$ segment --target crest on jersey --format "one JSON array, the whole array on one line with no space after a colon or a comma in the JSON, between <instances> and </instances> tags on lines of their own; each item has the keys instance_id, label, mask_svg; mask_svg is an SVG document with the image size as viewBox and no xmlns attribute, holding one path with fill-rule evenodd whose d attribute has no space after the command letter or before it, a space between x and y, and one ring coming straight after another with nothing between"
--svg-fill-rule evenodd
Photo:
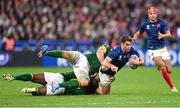
<instances>
[{"instance_id":1,"label":"crest on jersey","mask_svg":"<svg viewBox=\"0 0 180 108\"><path fill-rule=\"evenodd\" d=\"M162 26L159 24L157 24L157 28L160 28Z\"/></svg>"},{"instance_id":2,"label":"crest on jersey","mask_svg":"<svg viewBox=\"0 0 180 108\"><path fill-rule=\"evenodd\" d=\"M146 29L150 29L150 25L148 25L147 24Z\"/></svg>"},{"instance_id":3,"label":"crest on jersey","mask_svg":"<svg viewBox=\"0 0 180 108\"><path fill-rule=\"evenodd\" d=\"M125 57L130 58L132 56L129 54Z\"/></svg>"}]
</instances>

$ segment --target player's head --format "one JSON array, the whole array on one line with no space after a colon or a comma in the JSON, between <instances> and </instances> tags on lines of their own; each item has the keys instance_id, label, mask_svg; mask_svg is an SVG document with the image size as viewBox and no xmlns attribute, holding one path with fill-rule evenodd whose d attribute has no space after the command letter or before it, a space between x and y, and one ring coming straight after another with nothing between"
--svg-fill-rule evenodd
<instances>
[{"instance_id":1,"label":"player's head","mask_svg":"<svg viewBox=\"0 0 180 108\"><path fill-rule=\"evenodd\" d=\"M123 50L123 51L128 52L130 52L130 50L132 46L132 38L130 36L124 35L126 36L122 36L121 39L121 46Z\"/></svg>"},{"instance_id":2,"label":"player's head","mask_svg":"<svg viewBox=\"0 0 180 108\"><path fill-rule=\"evenodd\" d=\"M147 14L149 19L154 22L157 20L158 14L158 8L153 6L149 8L148 7Z\"/></svg>"}]
</instances>

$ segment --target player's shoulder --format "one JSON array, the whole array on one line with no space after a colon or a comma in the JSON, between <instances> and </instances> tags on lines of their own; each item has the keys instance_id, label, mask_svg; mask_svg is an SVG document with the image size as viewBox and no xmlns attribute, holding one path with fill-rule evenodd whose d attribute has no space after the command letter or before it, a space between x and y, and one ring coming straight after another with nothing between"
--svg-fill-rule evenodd
<instances>
[{"instance_id":1,"label":"player's shoulder","mask_svg":"<svg viewBox=\"0 0 180 108\"><path fill-rule=\"evenodd\" d=\"M143 26L145 26L151 23L149 19L145 21L142 25Z\"/></svg>"},{"instance_id":2,"label":"player's shoulder","mask_svg":"<svg viewBox=\"0 0 180 108\"><path fill-rule=\"evenodd\" d=\"M162 23L166 23L166 21L164 19L158 18L158 22Z\"/></svg>"},{"instance_id":3,"label":"player's shoulder","mask_svg":"<svg viewBox=\"0 0 180 108\"><path fill-rule=\"evenodd\" d=\"M114 47L112 51L115 52L119 53L123 50L121 50L121 47L122 46L118 45Z\"/></svg>"}]
</instances>

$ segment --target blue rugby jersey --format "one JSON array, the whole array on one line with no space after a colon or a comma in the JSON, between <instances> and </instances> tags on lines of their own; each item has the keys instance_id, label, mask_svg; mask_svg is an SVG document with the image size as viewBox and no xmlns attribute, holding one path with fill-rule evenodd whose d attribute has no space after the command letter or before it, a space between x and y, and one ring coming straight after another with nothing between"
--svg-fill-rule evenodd
<instances>
[{"instance_id":1,"label":"blue rugby jersey","mask_svg":"<svg viewBox=\"0 0 180 108\"><path fill-rule=\"evenodd\" d=\"M118 67L118 71L127 63L131 55L137 55L139 58L139 53L133 48L131 48L130 52L126 53L123 52L120 45L116 47L111 51L108 53L110 54L106 55L112 59L111 64L112 64ZM100 71L103 73L110 74L108 75L113 75L116 73L111 71L113 70L109 69L106 71L108 72L104 71Z\"/></svg>"},{"instance_id":2,"label":"blue rugby jersey","mask_svg":"<svg viewBox=\"0 0 180 108\"><path fill-rule=\"evenodd\" d=\"M152 22L149 20L148 20L139 28L139 32L142 33L145 31L146 31L147 35L147 49L152 49L152 50L165 47L166 45L167 44L165 39L163 39L159 40L158 37L158 32L162 33L163 34L167 32L169 32L169 28L165 20L158 18L156 22Z\"/></svg>"}]
</instances>

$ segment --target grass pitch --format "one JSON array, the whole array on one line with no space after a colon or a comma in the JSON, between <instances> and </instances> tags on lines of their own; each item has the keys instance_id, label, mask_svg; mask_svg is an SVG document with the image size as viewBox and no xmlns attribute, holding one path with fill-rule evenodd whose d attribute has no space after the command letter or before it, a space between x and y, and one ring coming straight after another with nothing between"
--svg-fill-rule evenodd
<instances>
[{"instance_id":1,"label":"grass pitch","mask_svg":"<svg viewBox=\"0 0 180 108\"><path fill-rule=\"evenodd\" d=\"M129 68L124 68L117 73L115 82L113 82L112 86L112 90L110 95L68 95L62 96L64 95L56 96L32 96L29 94L25 94L21 93L21 89L25 87L29 87L40 86L39 84L34 84L30 82L12 81L5 81L0 78L0 107L133 107L131 106L138 107L180 107L180 92L172 93L163 79L160 72L157 71L154 67L150 68L142 67L137 68L139 69L133 70ZM0 67L0 76L4 73L9 73L15 75L25 73L47 72L68 72L72 70L69 68L54 68L32 67L12 68L8 67ZM172 78L175 85L180 90L180 67L174 67L173 69Z\"/></svg>"}]
</instances>

